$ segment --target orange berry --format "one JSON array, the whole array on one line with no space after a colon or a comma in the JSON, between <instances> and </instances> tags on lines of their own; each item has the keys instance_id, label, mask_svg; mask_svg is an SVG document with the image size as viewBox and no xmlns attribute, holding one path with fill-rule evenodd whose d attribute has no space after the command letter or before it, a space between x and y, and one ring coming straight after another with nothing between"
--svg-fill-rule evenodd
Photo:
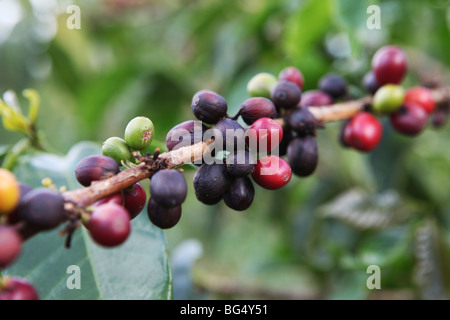
<instances>
[{"instance_id":1,"label":"orange berry","mask_svg":"<svg viewBox=\"0 0 450 320\"><path fill-rule=\"evenodd\" d=\"M0 169L0 214L7 214L13 211L17 205L19 201L20 195L20 190L18 182L15 176L9 171L5 169Z\"/></svg>"}]
</instances>

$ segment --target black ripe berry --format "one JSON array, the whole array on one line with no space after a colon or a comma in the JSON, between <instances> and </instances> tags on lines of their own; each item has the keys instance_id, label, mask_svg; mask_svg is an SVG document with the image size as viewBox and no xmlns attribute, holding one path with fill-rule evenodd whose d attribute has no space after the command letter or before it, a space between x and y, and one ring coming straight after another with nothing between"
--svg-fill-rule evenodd
<instances>
[{"instance_id":1,"label":"black ripe berry","mask_svg":"<svg viewBox=\"0 0 450 320\"><path fill-rule=\"evenodd\" d=\"M249 208L253 201L255 190L252 182L249 177L238 177L232 181L229 188L223 197L225 204L230 208L237 211L241 211L245 210Z\"/></svg>"},{"instance_id":2,"label":"black ripe berry","mask_svg":"<svg viewBox=\"0 0 450 320\"><path fill-rule=\"evenodd\" d=\"M203 137L203 133L208 129L201 121L189 120L177 125L171 129L168 133L166 137L166 145L169 151L194 144L202 141Z\"/></svg>"},{"instance_id":3,"label":"black ripe berry","mask_svg":"<svg viewBox=\"0 0 450 320\"><path fill-rule=\"evenodd\" d=\"M37 188L26 194L20 204L19 209L19 213L20 219L34 226L40 230L46 230L54 228L65 221L66 217L64 209L64 200L60 194L47 188Z\"/></svg>"},{"instance_id":4,"label":"black ripe berry","mask_svg":"<svg viewBox=\"0 0 450 320\"><path fill-rule=\"evenodd\" d=\"M319 82L319 89L325 92L335 99L344 97L347 93L347 82L340 76L336 74L328 74L321 78Z\"/></svg>"},{"instance_id":5,"label":"black ripe berry","mask_svg":"<svg viewBox=\"0 0 450 320\"><path fill-rule=\"evenodd\" d=\"M92 181L96 181L104 179L114 175L120 172L119 164L112 158L105 156L89 156L82 159L78 164L75 170L76 180L77 178L78 182L84 186L89 186Z\"/></svg>"},{"instance_id":6,"label":"black ripe berry","mask_svg":"<svg viewBox=\"0 0 450 320\"><path fill-rule=\"evenodd\" d=\"M380 86L373 71L368 71L370 72L366 73L363 79L363 85L366 90L373 95L380 87Z\"/></svg>"},{"instance_id":7,"label":"black ripe berry","mask_svg":"<svg viewBox=\"0 0 450 320\"><path fill-rule=\"evenodd\" d=\"M161 170L157 172L151 177L150 188L150 192L152 199L160 205L166 207L173 207L178 206L182 204L186 198L187 194L187 185L184 176L178 171L174 169L169 169L165 170Z\"/></svg>"},{"instance_id":8,"label":"black ripe berry","mask_svg":"<svg viewBox=\"0 0 450 320\"><path fill-rule=\"evenodd\" d=\"M272 101L266 98L260 97L255 97L246 100L242 105L240 109L239 113L245 123L249 125L253 124L257 120L261 118L275 118L277 114L276 108Z\"/></svg>"},{"instance_id":9,"label":"black ripe berry","mask_svg":"<svg viewBox=\"0 0 450 320\"><path fill-rule=\"evenodd\" d=\"M198 119L207 123L211 124L215 124L221 119L225 117L227 113L227 103L225 99L221 96L213 91L205 90L201 90L194 95L191 106L194 114Z\"/></svg>"},{"instance_id":10,"label":"black ripe berry","mask_svg":"<svg viewBox=\"0 0 450 320\"><path fill-rule=\"evenodd\" d=\"M277 108L286 109L290 109L296 106L300 102L301 96L301 91L299 87L294 83L286 80L283 80L278 82L276 86L274 86L271 92L271 99Z\"/></svg>"},{"instance_id":11,"label":"black ripe berry","mask_svg":"<svg viewBox=\"0 0 450 320\"><path fill-rule=\"evenodd\" d=\"M296 175L301 177L305 177L311 175L315 170L317 166L318 161L318 157L317 142L313 136L307 136L303 137L298 137L293 139L289 144L287 152L288 162L291 168L292 172Z\"/></svg>"},{"instance_id":12,"label":"black ripe berry","mask_svg":"<svg viewBox=\"0 0 450 320\"><path fill-rule=\"evenodd\" d=\"M308 135L315 135L317 125L317 121L313 114L309 111L308 107L301 107L296 109L288 116L288 124L291 129L301 136Z\"/></svg>"},{"instance_id":13,"label":"black ripe berry","mask_svg":"<svg viewBox=\"0 0 450 320\"><path fill-rule=\"evenodd\" d=\"M199 201L203 203L208 205L212 205L218 203L222 198L224 194L228 189L231 181L225 164L214 163L210 165L204 163L196 172L193 179L193 184L196 196Z\"/></svg>"},{"instance_id":14,"label":"black ripe berry","mask_svg":"<svg viewBox=\"0 0 450 320\"><path fill-rule=\"evenodd\" d=\"M237 152L229 154L226 159L226 163L227 169L229 174L233 176L240 177L246 176L252 172L256 163L255 157L247 151L243 150L238 150Z\"/></svg>"},{"instance_id":15,"label":"black ripe berry","mask_svg":"<svg viewBox=\"0 0 450 320\"><path fill-rule=\"evenodd\" d=\"M223 146L224 150L229 150L244 149L246 141L245 138L245 131L241 125L236 121L228 118L224 118L218 122L214 127L214 136L217 142L222 138Z\"/></svg>"},{"instance_id":16,"label":"black ripe berry","mask_svg":"<svg viewBox=\"0 0 450 320\"><path fill-rule=\"evenodd\" d=\"M290 142L293 138L294 137L292 131L285 125L283 128L283 136L281 141L278 147L278 154L280 157L286 155L287 153L287 149Z\"/></svg>"},{"instance_id":17,"label":"black ripe berry","mask_svg":"<svg viewBox=\"0 0 450 320\"><path fill-rule=\"evenodd\" d=\"M149 200L147 208L148 216L151 222L156 226L162 229L167 229L171 228L177 224L180 219L182 210L181 206L177 206L169 208L162 206L151 197Z\"/></svg>"}]
</instances>

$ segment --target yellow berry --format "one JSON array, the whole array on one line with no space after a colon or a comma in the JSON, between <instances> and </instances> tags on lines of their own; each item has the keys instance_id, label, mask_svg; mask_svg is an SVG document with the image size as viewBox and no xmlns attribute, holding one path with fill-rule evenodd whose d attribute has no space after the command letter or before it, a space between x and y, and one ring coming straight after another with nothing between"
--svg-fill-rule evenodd
<instances>
[{"instance_id":1,"label":"yellow berry","mask_svg":"<svg viewBox=\"0 0 450 320\"><path fill-rule=\"evenodd\" d=\"M18 182L15 176L9 171L5 169L0 169L0 214L7 214L14 210L17 205L19 201L20 195L20 190Z\"/></svg>"}]
</instances>

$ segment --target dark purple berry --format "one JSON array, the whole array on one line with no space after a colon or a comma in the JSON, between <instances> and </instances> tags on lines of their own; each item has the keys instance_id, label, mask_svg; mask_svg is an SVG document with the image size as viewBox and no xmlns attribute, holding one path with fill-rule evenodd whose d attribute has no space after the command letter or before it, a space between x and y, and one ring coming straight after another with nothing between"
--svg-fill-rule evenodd
<instances>
[{"instance_id":1,"label":"dark purple berry","mask_svg":"<svg viewBox=\"0 0 450 320\"><path fill-rule=\"evenodd\" d=\"M287 149L290 142L293 138L294 137L292 131L285 125L283 128L283 136L278 148L278 155L281 157L287 154Z\"/></svg>"},{"instance_id":2,"label":"dark purple berry","mask_svg":"<svg viewBox=\"0 0 450 320\"><path fill-rule=\"evenodd\" d=\"M249 208L253 201L255 190L252 182L249 177L238 177L232 181L228 191L224 194L223 198L226 205L230 208L237 211L241 211L245 210Z\"/></svg>"},{"instance_id":3,"label":"dark purple berry","mask_svg":"<svg viewBox=\"0 0 450 320\"><path fill-rule=\"evenodd\" d=\"M201 90L194 95L191 106L194 114L198 119L207 123L211 124L215 124L221 119L225 117L227 113L227 102L223 97L212 91L206 90Z\"/></svg>"},{"instance_id":4,"label":"dark purple berry","mask_svg":"<svg viewBox=\"0 0 450 320\"><path fill-rule=\"evenodd\" d=\"M247 151L243 150L239 150L236 152L228 155L226 159L226 166L229 174L233 176L240 177L246 176L252 172L256 163L256 159L252 154Z\"/></svg>"},{"instance_id":5,"label":"dark purple berry","mask_svg":"<svg viewBox=\"0 0 450 320\"><path fill-rule=\"evenodd\" d=\"M136 217L141 213L147 201L147 198L145 190L139 183L135 183L135 184L128 188L123 191L124 204L124 208L126 209L130 216L130 221Z\"/></svg>"},{"instance_id":6,"label":"dark purple berry","mask_svg":"<svg viewBox=\"0 0 450 320\"><path fill-rule=\"evenodd\" d=\"M66 217L64 207L64 200L60 194L47 188L37 188L26 194L19 206L19 213L20 219L36 227L41 230L46 230L54 228L66 220Z\"/></svg>"},{"instance_id":7,"label":"dark purple berry","mask_svg":"<svg viewBox=\"0 0 450 320\"><path fill-rule=\"evenodd\" d=\"M336 74L328 74L324 76L319 80L319 89L325 92L335 99L344 97L347 93L347 82L340 76Z\"/></svg>"},{"instance_id":8,"label":"dark purple berry","mask_svg":"<svg viewBox=\"0 0 450 320\"><path fill-rule=\"evenodd\" d=\"M193 184L196 196L199 201L203 203L208 205L212 205L218 203L222 198L225 192L227 191L231 181L225 164L214 163L209 165L204 163L196 172L193 179Z\"/></svg>"},{"instance_id":9,"label":"dark purple berry","mask_svg":"<svg viewBox=\"0 0 450 320\"><path fill-rule=\"evenodd\" d=\"M257 120L264 117L269 118L275 118L277 113L275 106L272 101L266 98L260 97L251 98L246 100L242 105L239 112L240 115L246 124L251 125Z\"/></svg>"},{"instance_id":10,"label":"dark purple berry","mask_svg":"<svg viewBox=\"0 0 450 320\"><path fill-rule=\"evenodd\" d=\"M246 141L245 136L245 131L241 125L236 121L228 118L224 118L218 122L214 127L214 136L217 142L218 141L222 140L224 150L229 150L244 149Z\"/></svg>"},{"instance_id":11,"label":"dark purple berry","mask_svg":"<svg viewBox=\"0 0 450 320\"><path fill-rule=\"evenodd\" d=\"M208 128L200 121L190 120L179 124L172 128L168 133L166 137L166 145L169 151L201 142L203 139L203 134Z\"/></svg>"},{"instance_id":12,"label":"dark purple berry","mask_svg":"<svg viewBox=\"0 0 450 320\"><path fill-rule=\"evenodd\" d=\"M112 158L105 156L88 156L81 160L78 164L75 170L76 180L77 178L78 182L84 186L89 186L92 181L96 181L108 178L120 172L120 168L117 162Z\"/></svg>"},{"instance_id":13,"label":"dark purple berry","mask_svg":"<svg viewBox=\"0 0 450 320\"><path fill-rule=\"evenodd\" d=\"M289 128L296 132L297 134L302 136L307 135L315 135L316 131L317 124L317 120L314 116L309 110L308 107L301 107L296 109L288 116L288 122Z\"/></svg>"},{"instance_id":14,"label":"dark purple berry","mask_svg":"<svg viewBox=\"0 0 450 320\"><path fill-rule=\"evenodd\" d=\"M373 95L381 86L378 83L375 75L374 72L370 71L367 73L366 73L363 79L363 85L366 90Z\"/></svg>"},{"instance_id":15,"label":"dark purple berry","mask_svg":"<svg viewBox=\"0 0 450 320\"><path fill-rule=\"evenodd\" d=\"M182 210L181 206L177 206L170 208L165 207L160 205L152 198L150 198L148 204L147 208L148 216L151 222L156 226L162 229L168 229L174 227L179 221L181 216Z\"/></svg>"},{"instance_id":16,"label":"dark purple berry","mask_svg":"<svg viewBox=\"0 0 450 320\"><path fill-rule=\"evenodd\" d=\"M287 154L288 158L288 162L291 168L292 172L296 175L301 177L305 177L311 175L315 170L317 166L318 161L318 157L317 142L313 136L306 136L304 137L298 137L293 139L289 144Z\"/></svg>"},{"instance_id":17,"label":"dark purple berry","mask_svg":"<svg viewBox=\"0 0 450 320\"><path fill-rule=\"evenodd\" d=\"M296 106L300 102L301 96L301 91L299 87L295 83L285 80L281 80L274 87L271 92L271 99L276 107L280 109L290 109Z\"/></svg>"},{"instance_id":18,"label":"dark purple berry","mask_svg":"<svg viewBox=\"0 0 450 320\"><path fill-rule=\"evenodd\" d=\"M150 192L152 199L162 206L168 207L173 207L178 206L182 204L186 198L187 194L187 185L183 174L178 171L174 169L167 169L158 171L151 177L150 188Z\"/></svg>"},{"instance_id":19,"label":"dark purple berry","mask_svg":"<svg viewBox=\"0 0 450 320\"><path fill-rule=\"evenodd\" d=\"M312 106L320 107L321 106L327 106L333 104L333 100L331 96L328 94L322 91L318 90L308 90L310 91L305 91L302 95L299 105L303 107L303 106L307 107Z\"/></svg>"},{"instance_id":20,"label":"dark purple berry","mask_svg":"<svg viewBox=\"0 0 450 320\"><path fill-rule=\"evenodd\" d=\"M432 115L432 123L433 127L437 128L441 128L442 127L446 124L448 119L449 113L447 110L441 108L437 108Z\"/></svg>"}]
</instances>

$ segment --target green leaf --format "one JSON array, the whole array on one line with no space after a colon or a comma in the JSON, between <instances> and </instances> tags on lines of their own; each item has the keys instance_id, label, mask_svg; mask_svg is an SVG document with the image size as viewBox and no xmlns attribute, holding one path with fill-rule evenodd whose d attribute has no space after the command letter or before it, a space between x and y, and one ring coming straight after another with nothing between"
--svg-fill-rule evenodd
<instances>
[{"instance_id":1,"label":"green leaf","mask_svg":"<svg viewBox=\"0 0 450 320\"><path fill-rule=\"evenodd\" d=\"M141 215L132 221L132 234L123 245L115 248L106 249L95 244L91 239L86 229L77 230L73 238L71 249L64 249L64 238L58 236L58 230L39 234L26 242L21 255L17 262L10 268L6 270L6 274L24 277L35 285L42 299L69 299L73 300L88 299L172 299L171 275L167 258L165 236L162 230L152 225L145 214ZM58 187L64 185L71 189L80 187L74 176L74 169L79 160L86 156L100 153L100 147L92 143L83 142L74 146L64 158L50 154L40 153L22 159L15 172L19 180L35 187L40 185L42 179L49 176ZM78 265L81 271L81 289L68 290L66 282L72 274L67 272L67 268L72 265Z\"/></svg>"},{"instance_id":2,"label":"green leaf","mask_svg":"<svg viewBox=\"0 0 450 320\"><path fill-rule=\"evenodd\" d=\"M332 21L333 16L336 10L334 1L326 0L320 1L305 1L298 11L297 13L291 15L286 22L285 29L285 36L283 42L286 52L297 59L301 59L305 54L311 50L311 46L317 41L321 41L324 34Z\"/></svg>"}]
</instances>

